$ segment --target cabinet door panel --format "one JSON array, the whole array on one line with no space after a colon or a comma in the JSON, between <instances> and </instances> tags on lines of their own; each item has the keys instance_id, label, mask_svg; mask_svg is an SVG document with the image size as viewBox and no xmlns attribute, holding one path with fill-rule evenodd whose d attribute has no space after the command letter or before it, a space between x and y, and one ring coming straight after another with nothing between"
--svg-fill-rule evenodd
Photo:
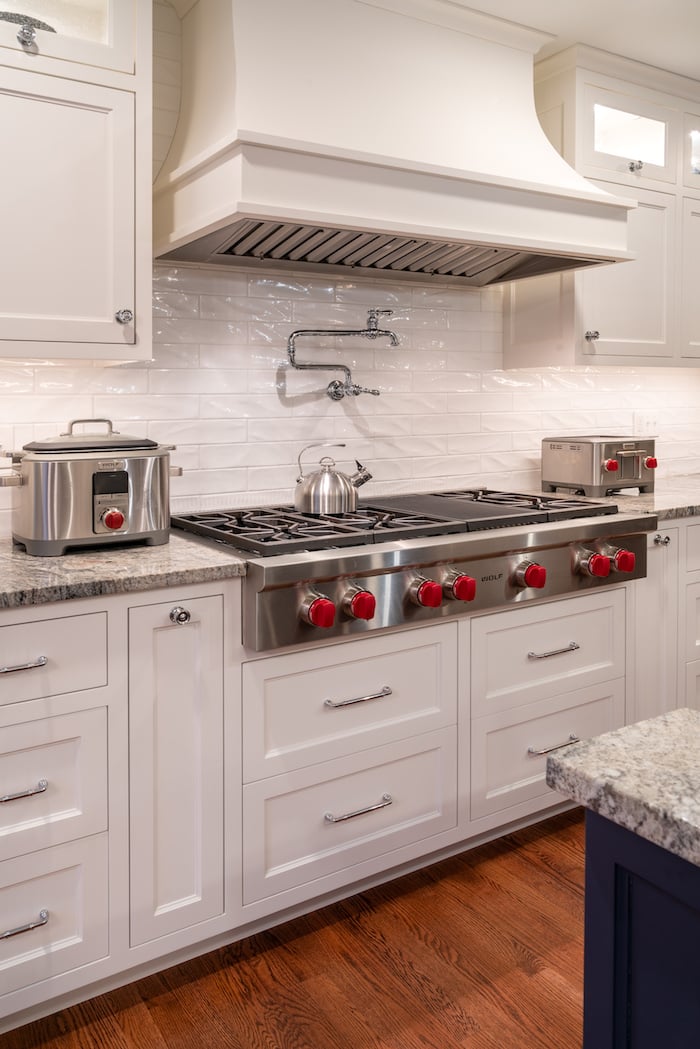
<instances>
[{"instance_id":1,"label":"cabinet door panel","mask_svg":"<svg viewBox=\"0 0 700 1049\"><path fill-rule=\"evenodd\" d=\"M131 93L0 67L0 125L3 129L3 154L13 162L4 164L0 214L5 262L0 290L0 339L19 344L37 342L85 342L122 345L134 343L134 324L119 324L114 317L117 309L134 309L134 97Z\"/></svg>"},{"instance_id":2,"label":"cabinet door panel","mask_svg":"<svg viewBox=\"0 0 700 1049\"><path fill-rule=\"evenodd\" d=\"M70 2L70 0L46 0L40 5L22 0L14 0L11 6L13 13L37 16L44 23L51 26L54 32L38 29L31 47L23 47L18 38L19 25L0 21L0 47L3 60L30 63L40 56L129 73L134 71L134 46L135 6L138 0L92 0L91 4Z\"/></svg>"},{"instance_id":3,"label":"cabinet door panel","mask_svg":"<svg viewBox=\"0 0 700 1049\"><path fill-rule=\"evenodd\" d=\"M191 620L183 625L170 622L169 613L178 601L129 609L129 694L132 945L143 943L223 913L223 603L219 596L182 600Z\"/></svg>"},{"instance_id":4,"label":"cabinet door panel","mask_svg":"<svg viewBox=\"0 0 700 1049\"><path fill-rule=\"evenodd\" d=\"M675 228L676 198L668 193L654 192L597 182L601 189L638 200L638 207L628 214L628 248L638 256L634 260L584 271L580 275L582 330L576 334L584 352L593 358L610 356L671 358L674 353ZM598 331L600 336L592 341L584 341L585 331Z\"/></svg>"},{"instance_id":5,"label":"cabinet door panel","mask_svg":"<svg viewBox=\"0 0 700 1049\"><path fill-rule=\"evenodd\" d=\"M683 199L682 241L681 324L681 356L685 358L700 358L700 295L697 291L700 287L700 200Z\"/></svg>"}]
</instances>

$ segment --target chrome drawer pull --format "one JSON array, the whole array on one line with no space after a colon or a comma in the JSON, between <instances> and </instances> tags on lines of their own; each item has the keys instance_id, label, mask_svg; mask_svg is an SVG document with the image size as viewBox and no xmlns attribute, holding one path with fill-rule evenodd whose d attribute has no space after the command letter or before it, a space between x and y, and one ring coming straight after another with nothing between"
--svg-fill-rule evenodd
<instances>
[{"instance_id":1,"label":"chrome drawer pull","mask_svg":"<svg viewBox=\"0 0 700 1049\"><path fill-rule=\"evenodd\" d=\"M324 705L325 707L334 709L365 702L387 696L392 694L392 689L388 686L383 686L379 691L369 695L347 699L340 701L334 701L330 699L324 699Z\"/></svg>"},{"instance_id":2,"label":"chrome drawer pull","mask_svg":"<svg viewBox=\"0 0 700 1049\"><path fill-rule=\"evenodd\" d=\"M45 792L48 787L48 781L42 778L38 782L35 787L29 788L23 791L18 792L5 795L0 797L0 803L10 802L16 800L33 796Z\"/></svg>"},{"instance_id":3,"label":"chrome drawer pull","mask_svg":"<svg viewBox=\"0 0 700 1049\"><path fill-rule=\"evenodd\" d=\"M543 653L536 653L531 651L527 653L528 658L533 660L550 658L550 657L580 649L580 645L574 641L571 641L568 646L555 650L548 651Z\"/></svg>"},{"instance_id":4,"label":"chrome drawer pull","mask_svg":"<svg viewBox=\"0 0 700 1049\"><path fill-rule=\"evenodd\" d=\"M45 656L39 656L36 661L10 666L0 667L0 674L4 674L27 670L42 667L48 662L48 658Z\"/></svg>"},{"instance_id":5,"label":"chrome drawer pull","mask_svg":"<svg viewBox=\"0 0 700 1049\"><path fill-rule=\"evenodd\" d=\"M31 921L21 926L0 933L0 940L7 939L19 934L27 932L39 927L46 925L49 919L49 914L48 910L42 909L39 913L39 919L36 921Z\"/></svg>"},{"instance_id":6,"label":"chrome drawer pull","mask_svg":"<svg viewBox=\"0 0 700 1049\"><path fill-rule=\"evenodd\" d=\"M561 743L548 747L542 749L538 749L533 747L528 747L527 754L533 756L542 756L581 741L581 738L575 734L571 733L568 739Z\"/></svg>"},{"instance_id":7,"label":"chrome drawer pull","mask_svg":"<svg viewBox=\"0 0 700 1049\"><path fill-rule=\"evenodd\" d=\"M393 800L390 794L386 793L382 795L382 800L377 803L355 811L342 815L336 816L328 812L325 813L324 818L327 822L336 823L351 819L355 817L381 809L392 804Z\"/></svg>"}]
</instances>

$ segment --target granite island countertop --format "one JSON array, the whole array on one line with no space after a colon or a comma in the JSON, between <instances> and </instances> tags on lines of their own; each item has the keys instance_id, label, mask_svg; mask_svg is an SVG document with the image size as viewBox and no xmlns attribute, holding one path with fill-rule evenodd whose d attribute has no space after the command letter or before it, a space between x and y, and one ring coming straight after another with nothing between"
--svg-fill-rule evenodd
<instances>
[{"instance_id":1,"label":"granite island countertop","mask_svg":"<svg viewBox=\"0 0 700 1049\"><path fill-rule=\"evenodd\" d=\"M245 561L228 546L175 532L168 543L159 546L125 545L71 552L59 557L41 557L28 555L8 538L0 544L0 608L13 608L69 599L149 590L161 587L233 578L245 574Z\"/></svg>"},{"instance_id":2,"label":"granite island countertop","mask_svg":"<svg viewBox=\"0 0 700 1049\"><path fill-rule=\"evenodd\" d=\"M700 516L700 473L667 478L657 477L655 481L655 491L644 495L636 489L624 489L615 494L596 501L609 502L616 504L621 512L632 513L636 512L654 514L658 517L659 522L696 516ZM557 494L561 495L566 494L560 490Z\"/></svg>"},{"instance_id":3,"label":"granite island countertop","mask_svg":"<svg viewBox=\"0 0 700 1049\"><path fill-rule=\"evenodd\" d=\"M572 800L695 865L700 866L700 711L682 708L651 719L627 726L573 745L568 749L549 756L547 760L547 784Z\"/></svg>"}]
</instances>

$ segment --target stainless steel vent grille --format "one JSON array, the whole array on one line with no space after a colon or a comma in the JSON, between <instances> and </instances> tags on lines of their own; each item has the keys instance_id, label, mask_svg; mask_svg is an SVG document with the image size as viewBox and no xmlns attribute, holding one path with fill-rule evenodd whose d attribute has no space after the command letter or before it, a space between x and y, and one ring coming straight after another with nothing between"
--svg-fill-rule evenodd
<instances>
[{"instance_id":1,"label":"stainless steel vent grille","mask_svg":"<svg viewBox=\"0 0 700 1049\"><path fill-rule=\"evenodd\" d=\"M254 261L276 266L321 270L349 268L369 275L390 274L392 278L440 279L479 287L545 273L597 264L601 259L538 254L507 247L491 247L451 241L412 238L408 236L347 230L331 227L243 218L231 226L166 254L164 259L236 264L249 264Z\"/></svg>"}]
</instances>

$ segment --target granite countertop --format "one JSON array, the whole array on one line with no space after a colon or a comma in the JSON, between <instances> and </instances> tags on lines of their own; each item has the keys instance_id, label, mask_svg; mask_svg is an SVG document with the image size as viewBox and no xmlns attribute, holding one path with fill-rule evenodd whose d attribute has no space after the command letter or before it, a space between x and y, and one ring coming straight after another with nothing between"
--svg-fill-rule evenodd
<instances>
[{"instance_id":1,"label":"granite countertop","mask_svg":"<svg viewBox=\"0 0 700 1049\"><path fill-rule=\"evenodd\" d=\"M132 545L72 552L58 557L44 557L30 556L9 540L0 545L0 608L12 608L68 599L149 590L161 587L231 578L245 574L245 561L227 546L176 532L167 544L156 546Z\"/></svg>"},{"instance_id":2,"label":"granite countertop","mask_svg":"<svg viewBox=\"0 0 700 1049\"><path fill-rule=\"evenodd\" d=\"M678 519L700 515L700 473L667 478L657 477L655 481L655 492L647 494L640 494L637 489L625 489L600 501L615 503L621 512L630 513L644 513L655 514L659 521Z\"/></svg>"},{"instance_id":3,"label":"granite countertop","mask_svg":"<svg viewBox=\"0 0 700 1049\"><path fill-rule=\"evenodd\" d=\"M547 784L570 799L700 867L700 711L683 708L580 742L547 758Z\"/></svg>"}]
</instances>

